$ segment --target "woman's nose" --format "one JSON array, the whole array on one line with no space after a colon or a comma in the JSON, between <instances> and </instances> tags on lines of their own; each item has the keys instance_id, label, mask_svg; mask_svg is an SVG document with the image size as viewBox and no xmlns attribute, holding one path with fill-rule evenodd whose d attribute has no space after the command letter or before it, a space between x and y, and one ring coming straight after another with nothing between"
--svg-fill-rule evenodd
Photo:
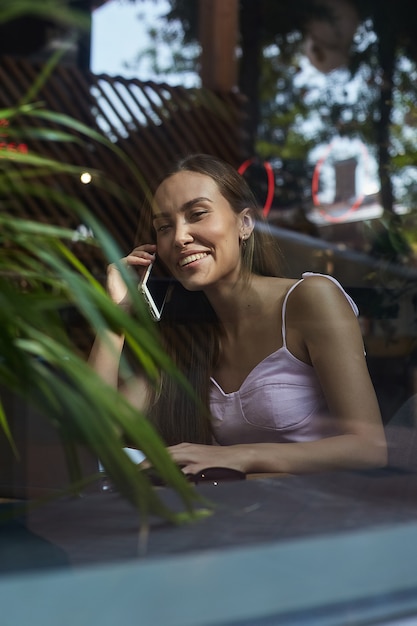
<instances>
[{"instance_id":1,"label":"woman's nose","mask_svg":"<svg viewBox=\"0 0 417 626\"><path fill-rule=\"evenodd\" d=\"M177 224L175 231L175 245L179 247L183 247L184 245L193 241L193 238L190 231L189 226L186 222L182 224Z\"/></svg>"}]
</instances>

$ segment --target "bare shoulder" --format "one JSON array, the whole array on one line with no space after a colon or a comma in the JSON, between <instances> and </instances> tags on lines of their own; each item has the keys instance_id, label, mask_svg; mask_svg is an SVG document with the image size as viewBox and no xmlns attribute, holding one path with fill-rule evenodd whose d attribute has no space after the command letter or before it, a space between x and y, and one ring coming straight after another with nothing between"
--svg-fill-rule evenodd
<instances>
[{"instance_id":1,"label":"bare shoulder","mask_svg":"<svg viewBox=\"0 0 417 626\"><path fill-rule=\"evenodd\" d=\"M305 319L307 314L313 317L318 316L322 319L332 317L336 314L343 317L356 318L356 316L346 294L341 285L335 283L331 278L321 275L311 275L305 277L296 287L291 294L288 302L288 306L294 316L300 315Z\"/></svg>"},{"instance_id":2,"label":"bare shoulder","mask_svg":"<svg viewBox=\"0 0 417 626\"><path fill-rule=\"evenodd\" d=\"M278 303L281 307L284 299L288 294L287 309L287 316L293 320L319 317L322 319L335 314L350 317L357 318L342 286L331 278L324 275L312 274L305 276L301 279L272 277L258 277L262 286L261 291L265 301Z\"/></svg>"},{"instance_id":3,"label":"bare shoulder","mask_svg":"<svg viewBox=\"0 0 417 626\"><path fill-rule=\"evenodd\" d=\"M263 276L257 276L256 279L260 287L260 292L266 300L277 300L281 301L285 296L291 287L297 283L297 279Z\"/></svg>"}]
</instances>

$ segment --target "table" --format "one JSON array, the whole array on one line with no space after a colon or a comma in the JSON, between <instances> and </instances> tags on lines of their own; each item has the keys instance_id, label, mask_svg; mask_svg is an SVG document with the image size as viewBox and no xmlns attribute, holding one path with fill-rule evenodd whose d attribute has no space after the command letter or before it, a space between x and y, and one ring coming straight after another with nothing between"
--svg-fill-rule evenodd
<instances>
[{"instance_id":1,"label":"table","mask_svg":"<svg viewBox=\"0 0 417 626\"><path fill-rule=\"evenodd\" d=\"M115 611L123 624L137 624L137 611L141 612L140 624L195 626L208 623L249 626L339 624L335 617L366 610L389 616L393 601L417 613L417 473L400 468L365 472L343 472L306 476L274 476L213 486L201 484L196 489L216 504L214 515L197 523L176 527L158 519L151 519L151 531L145 547L138 542L139 521L136 511L116 493L97 493L78 498L66 498L47 505L2 528L0 536L8 549L0 560L3 573L17 572L36 575L17 577L15 586L8 576L0 579L0 598L17 602L20 593L31 599L32 604L24 603L11 616L25 624L28 613L45 626L68 623L112 625ZM177 498L168 488L159 490L165 502L174 508L179 506ZM276 621L264 621L265 612L276 610L286 612ZM204 622L204 611L212 605L217 621ZM395 543L392 550L387 544L392 530ZM60 619L70 610L72 622Z\"/></svg>"},{"instance_id":2,"label":"table","mask_svg":"<svg viewBox=\"0 0 417 626\"><path fill-rule=\"evenodd\" d=\"M400 470L382 470L367 472L346 472L308 476L265 477L260 479L220 484L216 486L200 484L197 490L215 504L213 515L196 523L175 527L162 520L152 518L150 532L146 546L139 546L138 539L140 521L136 511L116 493L96 493L77 498L64 498L29 512L19 522L18 542L12 549L13 537L8 540L8 556L13 560L13 551L19 555L19 568L25 569L25 559L29 568L45 566L44 558L38 565L31 557L31 537L38 555L40 540L47 546L54 547L59 553L58 565L80 566L141 558L151 559L157 557L209 550L261 544L270 541L284 542L288 540L401 523L417 520L417 473ZM160 489L161 497L171 508L179 510L178 497L168 489ZM20 554L22 533L27 534L24 555ZM2 568L11 567L2 559Z\"/></svg>"},{"instance_id":3,"label":"table","mask_svg":"<svg viewBox=\"0 0 417 626\"><path fill-rule=\"evenodd\" d=\"M108 626L123 622L125 626L136 626L139 613L141 626L160 624L167 626L273 626L340 626L349 624L379 624L381 619L409 613L417 618L417 463L415 428L397 428L389 432L392 468L374 471L325 473L311 476L265 475L248 480L215 485L199 484L196 489L215 504L214 515L196 523L175 527L159 519L152 519L148 541L139 542L140 521L137 512L116 493L107 492L90 493L78 498L61 499L13 519L6 517L15 502L0 503L0 601L2 605L2 626L31 623L89 626L93 623ZM179 508L178 498L170 489L159 490L164 501L175 510Z\"/></svg>"}]
</instances>

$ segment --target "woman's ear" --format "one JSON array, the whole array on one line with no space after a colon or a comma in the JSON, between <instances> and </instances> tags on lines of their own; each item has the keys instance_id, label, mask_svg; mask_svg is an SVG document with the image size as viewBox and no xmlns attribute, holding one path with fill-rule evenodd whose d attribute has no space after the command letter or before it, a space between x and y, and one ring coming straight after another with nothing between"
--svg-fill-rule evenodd
<instances>
[{"instance_id":1,"label":"woman's ear","mask_svg":"<svg viewBox=\"0 0 417 626\"><path fill-rule=\"evenodd\" d=\"M252 210L250 208L246 208L239 214L241 222L239 233L240 239L243 240L248 239L252 232L254 228L254 219L252 214Z\"/></svg>"}]
</instances>

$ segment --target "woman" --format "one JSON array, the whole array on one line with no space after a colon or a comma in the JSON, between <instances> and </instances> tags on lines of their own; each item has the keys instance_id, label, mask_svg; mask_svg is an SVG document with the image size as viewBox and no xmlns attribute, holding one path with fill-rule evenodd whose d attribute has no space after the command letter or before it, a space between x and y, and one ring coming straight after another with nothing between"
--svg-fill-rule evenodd
<instances>
[{"instance_id":1,"label":"woman","mask_svg":"<svg viewBox=\"0 0 417 626\"><path fill-rule=\"evenodd\" d=\"M301 280L278 277L275 248L261 224L255 201L243 178L229 165L209 155L193 155L179 162L157 187L152 204L152 216L156 242L137 246L123 261L142 275L156 255L167 270L187 291L200 293L213 315L197 325L168 322L160 326L167 349L190 380L202 402L204 409L199 409L173 381L162 378L159 390L154 394L143 379L126 391L133 402L149 413L165 439L174 460L189 474L211 466L222 466L246 472L275 472L298 473L341 469L378 467L386 464L386 445L378 404L366 365L356 306L334 278L306 273ZM103 378L113 385L117 384L118 361L123 345L123 337L112 335L112 346L97 338L90 361ZM108 291L114 302L126 305L126 287L115 267L109 266Z\"/></svg>"}]
</instances>

